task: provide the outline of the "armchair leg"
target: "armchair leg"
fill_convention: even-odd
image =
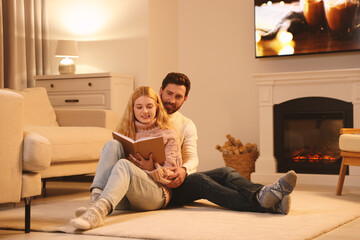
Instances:
[[[25,198],[25,233],[29,233],[30,231],[31,215],[31,203],[32,197],[29,197]]]
[[[336,195],[339,196],[341,195],[343,187],[344,182],[347,169],[348,166],[344,164],[344,156],[343,158],[339,174],[338,182],[336,191]]]
[[[42,181],[43,185],[42,183],[42,197],[46,197],[46,181],[44,178]]]

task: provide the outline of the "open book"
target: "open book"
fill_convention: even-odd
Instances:
[[[152,153],[154,162],[155,162],[161,165],[165,162],[166,158],[165,154],[165,150],[164,146],[163,137],[149,137],[143,138],[136,140],[134,140],[121,134],[117,132],[113,132],[112,134],[114,139],[118,140],[122,145],[124,149],[126,156],[126,158],[129,158],[129,154],[130,154],[135,157],[137,152],[141,154],[145,159],[149,159],[149,154]]]

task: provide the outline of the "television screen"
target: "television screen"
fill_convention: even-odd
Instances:
[[[283,56],[307,54],[352,51],[360,50],[360,19],[359,6],[360,0],[295,0],[273,1],[255,0],[255,35],[256,57],[259,58],[264,57]]]

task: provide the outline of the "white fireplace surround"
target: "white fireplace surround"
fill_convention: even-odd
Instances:
[[[252,75],[256,82],[259,88],[259,123],[260,141],[259,143],[260,155],[256,162],[255,171],[251,176],[252,181],[257,182],[270,183],[275,181],[284,173],[277,173],[276,160],[274,156],[273,129],[273,105],[297,98],[308,97],[326,97],[333,98],[353,103],[354,115],[354,128],[360,128],[360,69],[342,69],[340,70],[308,71],[300,72],[289,72],[262,74],[256,74]],[[338,175],[310,174],[298,174],[298,183],[304,184],[337,185]],[[360,167],[350,166],[350,175],[346,176],[344,186],[360,186]]]

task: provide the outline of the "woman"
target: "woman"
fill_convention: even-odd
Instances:
[[[101,226],[106,215],[110,213],[115,209],[133,209],[142,211],[159,209],[165,207],[170,200],[171,190],[163,185],[169,182],[166,177],[173,173],[168,168],[182,166],[181,151],[175,130],[171,129],[166,111],[164,109],[161,100],[154,90],[149,87],[139,87],[134,91],[119,125],[118,132],[133,139],[139,139],[145,137],[151,137],[162,136],[164,141],[166,160],[163,166],[155,164],[151,156],[147,161],[141,156],[132,156],[131,154],[129,159],[124,159],[124,152],[120,143],[115,140],[108,141],[103,148],[94,179],[91,188],[90,206],[88,209],[82,208],[76,211],[77,218],[71,220],[71,224],[77,228],[85,230]]]

